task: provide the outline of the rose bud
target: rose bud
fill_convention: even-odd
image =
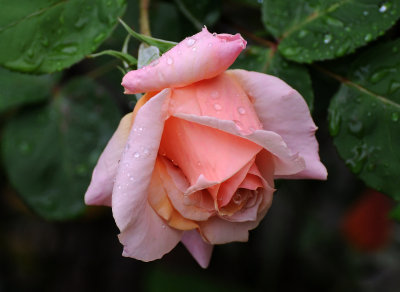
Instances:
[[[136,105],[134,112],[125,116],[101,156],[93,173],[92,180],[85,196],[85,202],[90,205],[104,205],[111,206],[116,223],[120,231],[119,238],[124,247],[123,255],[145,261],[158,259],[171,250],[181,241],[202,267],[208,267],[213,245],[237,241],[247,241],[249,230],[254,229],[266,214],[271,204],[274,191],[274,179],[280,178],[301,179],[326,179],[327,173],[318,156],[318,144],[315,137],[316,128],[306,103],[300,94],[280,79],[269,75],[241,70],[227,70],[247,44],[239,34],[211,34],[204,28],[201,32],[184,40],[148,66],[126,73],[122,83],[127,94],[146,92]]]

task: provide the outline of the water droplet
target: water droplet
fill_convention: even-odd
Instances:
[[[162,228],[165,229],[166,229],[166,225],[164,224],[162,224]]]
[[[239,121],[237,120],[233,120],[233,122],[234,122],[236,126],[239,131],[243,131],[243,124]]]
[[[214,100],[219,98],[219,92],[218,91],[214,91],[210,93],[212,94],[210,95],[213,100],[214,98]]]
[[[171,160],[171,161],[174,166],[178,166],[177,162],[172,159]]]
[[[187,46],[189,47],[193,46],[196,42],[196,40],[192,38],[188,38],[186,42]]]
[[[143,155],[146,157],[147,157],[151,154],[150,153],[149,149],[144,149],[143,151]]]
[[[340,129],[341,120],[341,116],[338,110],[336,109],[332,109],[334,110],[329,111],[329,127],[330,133],[332,136],[336,136],[339,133]]]
[[[167,64],[169,65],[173,64],[173,59],[171,57],[167,57]]]
[[[134,181],[135,180],[134,177],[131,176],[130,179],[130,181]]]
[[[133,154],[134,158],[139,158],[140,156],[141,155],[137,152],[136,152]]]
[[[389,88],[390,93],[392,93],[400,88],[400,82],[393,81],[390,85],[390,90]]]
[[[347,53],[349,46],[346,42],[345,44],[344,44],[337,49],[336,55],[339,57],[345,55]]]
[[[395,113],[392,113],[391,118],[393,122],[397,122],[399,119],[399,114],[397,112],[393,112]]]
[[[369,40],[370,42],[373,38],[372,34],[367,34],[366,36],[365,34],[364,40],[368,42]]]
[[[350,132],[350,133],[358,137],[362,135],[363,127],[363,125],[361,121],[357,120],[353,120],[348,123],[348,128]]]
[[[74,25],[76,29],[81,29],[87,24],[88,20],[89,19],[85,16],[80,16],[82,17],[79,17],[77,21],[76,21]]]
[[[357,174],[361,172],[364,166],[366,160],[368,156],[368,152],[365,144],[361,145],[358,145],[352,148],[353,157],[346,160],[346,164],[349,166],[353,173]]]
[[[379,8],[379,12],[382,13],[386,12],[388,8],[389,7],[385,4],[381,5]]]
[[[123,188],[121,187],[123,186],[119,185],[116,187],[120,190]]]
[[[222,110],[222,106],[220,104],[216,103],[214,105],[214,109],[218,111]]]
[[[365,16],[366,16],[370,13],[368,11],[364,11],[363,14]]]
[[[283,54],[290,57],[290,56],[294,56],[299,54],[301,52],[301,48],[299,47],[286,47],[288,48],[284,48],[282,51]]]
[[[194,52],[198,49],[195,47],[193,47],[192,50]]]
[[[343,22],[341,20],[328,16],[327,17],[326,15],[325,20],[327,24],[332,26],[341,27],[343,26]]]
[[[299,34],[298,32],[298,37],[300,38],[304,38],[307,34],[308,36],[308,31],[304,30],[300,30]]]
[[[98,34],[94,40],[95,43],[97,43],[103,40],[105,36],[105,34],[104,33],[100,33],[99,36]]]
[[[238,107],[237,109],[238,113],[242,115],[246,114],[246,111],[244,107]]]
[[[68,44],[64,45],[61,49],[61,52],[65,54],[73,54],[77,52],[77,50],[78,50],[76,45],[74,44]]]
[[[327,44],[331,42],[332,40],[332,36],[330,34],[326,34],[324,37],[324,40],[323,40],[325,44]]]
[[[379,71],[372,74],[372,75],[370,79],[370,80],[372,83],[376,83],[383,79],[389,72],[389,70],[388,69],[384,69]]]

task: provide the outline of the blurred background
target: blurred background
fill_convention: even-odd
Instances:
[[[277,181],[275,197],[271,209],[258,228],[250,232],[249,243],[233,243],[215,247],[210,266],[205,270],[201,269],[181,244],[159,261],[148,263],[122,257],[122,248],[117,237],[118,232],[109,207],[83,207],[83,198],[95,161],[117,125],[120,117],[134,108],[135,100],[133,96],[125,96],[120,85],[122,74],[116,68],[120,61],[107,57],[94,58],[87,58],[66,70],[42,78],[48,92],[46,97],[8,108],[0,113],[0,128],[2,139],[9,139],[18,153],[9,156],[3,146],[0,175],[0,291],[238,291],[400,291],[400,224],[389,218],[389,213],[395,205],[391,199],[369,188],[348,168],[335,149],[329,130],[327,110],[330,100],[340,86],[339,82],[310,65],[306,67],[311,77],[313,104],[313,118],[318,127],[317,138],[320,144],[320,155],[329,172],[328,181]],[[95,100],[106,95],[108,102],[100,105],[96,102],[88,105],[100,114],[104,124],[101,129],[101,138],[91,135],[88,140],[102,139],[100,144],[94,143],[94,151],[87,164],[79,164],[74,169],[78,176],[76,188],[72,180],[56,179],[51,174],[57,167],[49,168],[47,175],[40,178],[49,183],[34,191],[64,192],[79,199],[77,215],[66,215],[54,220],[45,210],[41,217],[26,202],[21,193],[32,186],[21,187],[10,169],[25,159],[31,163],[31,167],[24,166],[24,180],[36,180],[35,168],[48,158],[43,150],[34,160],[23,156],[35,151],[28,142],[12,139],[20,134],[12,132],[17,122],[16,117],[38,112],[45,104],[73,91],[76,97],[93,95]],[[254,0],[240,1],[169,1],[153,0],[149,10],[152,36],[177,42],[197,32],[204,22],[212,32],[240,33],[253,45],[261,45],[272,38],[265,30],[261,17],[261,1]],[[97,50],[120,49],[127,33],[119,24],[111,36]],[[138,1],[129,0],[123,18],[134,30],[138,28]],[[327,67],[335,65],[342,72],[355,53],[334,60],[317,63]],[[399,21],[376,42],[399,36]],[[90,87],[73,80],[83,77],[97,84],[96,90],[88,92]],[[136,57],[139,43],[131,40],[129,53]],[[95,108],[111,103],[113,109],[106,113]],[[24,135],[32,135],[32,142],[41,135],[28,128]],[[79,136],[72,136],[70,142],[75,143]],[[86,112],[74,111],[76,115],[86,115]],[[24,83],[15,78],[17,87]],[[55,150],[54,156],[66,154]],[[28,95],[36,95],[38,91],[30,91]],[[4,72],[0,71],[0,78],[5,78]]]

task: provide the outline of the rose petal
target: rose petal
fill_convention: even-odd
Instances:
[[[326,179],[327,175],[326,169],[320,161],[318,153],[318,143],[314,135],[317,128],[312,119],[307,105],[301,95],[283,81],[275,77],[269,75],[241,70],[233,70],[228,73],[236,77],[238,81],[244,89],[254,100],[254,107],[263,125],[264,129],[278,133],[281,136],[293,153],[298,153],[304,158],[306,165],[304,170],[293,175],[278,175],[279,177],[290,178],[303,178]]]
[[[231,177],[239,170],[245,166],[262,148],[260,146],[240,137],[229,134],[225,132],[181,119],[170,117],[166,122],[160,146],[160,151],[175,162],[182,170],[191,185],[195,185],[201,174],[209,181],[222,182]]]
[[[272,154],[273,154],[272,160],[274,167],[275,175],[290,175],[295,174],[303,170],[305,166],[302,158],[297,155],[293,155],[282,138],[282,137],[275,133],[270,131],[261,130],[257,130],[250,134],[246,135],[242,135],[233,121],[221,120],[213,117],[190,115],[191,114],[176,113],[175,116],[183,120],[190,121],[195,125],[195,123],[219,130],[230,134],[229,137],[239,137],[251,141],[255,144],[260,145]],[[237,157],[232,156],[234,160],[238,160],[242,155],[240,152]],[[237,144],[230,144],[235,146],[229,149],[236,149],[236,145]],[[207,149],[214,149],[213,146]],[[229,148],[229,145],[225,146]],[[188,161],[194,161],[193,159]]]
[[[231,222],[217,216],[215,216],[204,222],[199,222],[200,232],[205,239],[211,244],[222,244],[231,242],[235,241],[244,242],[248,240],[249,230],[256,228],[262,219],[263,219],[272,203],[273,194],[273,190],[267,186],[266,188],[260,190],[259,196],[261,196],[261,201],[258,207],[257,219],[253,221],[237,222]],[[231,219],[240,219],[232,217]]]
[[[206,243],[201,237],[197,230],[194,230],[184,232],[181,240],[184,245],[198,263],[202,268],[207,268],[209,264],[211,257],[213,249],[213,245]]]
[[[163,55],[153,63],[138,70],[131,71],[126,74],[123,79],[122,84],[125,88],[125,93],[131,94],[143,92],[156,91],[166,88],[172,88],[185,86],[201,80],[214,77],[225,71],[234,61],[239,54],[246,46],[246,41],[238,34],[234,35],[222,34],[210,34],[205,27],[203,30],[197,34],[184,40]]]
[[[155,167],[153,173],[150,185],[148,189],[148,199],[149,203],[160,217],[164,219],[168,224],[170,226],[176,229],[181,230],[191,230],[197,228],[197,224],[193,221],[185,218],[174,208],[169,199],[169,193],[177,190],[168,174],[162,161],[161,162],[162,158],[158,157],[156,161]]]
[[[155,212],[148,202],[148,192],[163,128],[167,113],[167,106],[171,90],[167,89],[152,98],[144,105],[139,110],[136,117],[120,162],[113,191],[112,202],[113,215],[117,225],[121,232],[119,238],[124,247],[124,255],[145,261],[157,259],[170,251],[180,240],[182,232],[169,227]]]
[[[174,167],[170,162],[165,159],[160,159],[160,166],[159,166],[162,170],[160,173],[163,187],[167,193],[173,207],[185,218],[198,221],[202,221],[206,220],[215,213],[214,207],[212,200],[204,201],[206,197],[200,194],[198,199],[203,200],[203,202],[195,202],[198,204],[194,205],[193,202],[191,205],[187,204],[187,198],[182,191],[177,188],[175,181],[184,179],[183,175],[178,168]],[[192,199],[195,199],[195,194],[193,194]],[[173,175],[175,179],[172,178]]]
[[[221,120],[233,120],[242,134],[248,134],[258,129],[262,129],[262,124],[258,118],[253,105],[247,95],[234,77],[230,74],[224,73],[216,77],[196,83],[183,88],[174,89],[172,93],[169,111],[171,116],[178,113],[192,114],[199,116],[208,116],[217,118]]]
[[[118,127],[101,155],[93,172],[91,182],[85,195],[85,203],[88,205],[102,205],[111,206],[111,196],[115,178],[117,173],[118,164],[123,152],[127,140],[129,135],[129,131],[131,127],[132,113],[126,115],[122,118]]]

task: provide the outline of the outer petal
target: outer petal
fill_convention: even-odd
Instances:
[[[93,172],[91,182],[85,195],[85,203],[88,205],[102,205],[111,206],[111,196],[115,178],[117,173],[118,164],[123,152],[130,131],[132,118],[132,112],[123,117],[116,131],[113,135],[100,157]]]
[[[228,243],[233,241],[237,241],[244,242],[248,240],[249,230],[256,228],[262,219],[263,219],[272,203],[273,194],[273,190],[268,188],[260,190],[262,198],[259,208],[257,218],[255,221],[238,222],[230,222],[223,219],[217,216],[211,218],[207,221],[203,222],[199,222],[200,232],[205,239],[211,244],[221,244]],[[240,219],[238,218],[231,218],[234,219]]]
[[[318,143],[315,137],[315,132],[317,128],[312,120],[309,110],[304,100],[300,94],[280,79],[272,76],[260,73],[241,70],[233,70],[228,72],[235,76],[249,96],[254,99],[254,107],[265,129],[280,134],[288,146],[294,153],[299,153],[304,159],[306,163],[306,168],[302,171],[294,175],[282,175],[279,177],[300,178],[326,179],[327,175],[326,169],[320,161],[318,153]]]
[[[274,167],[275,175],[290,175],[298,173],[304,169],[304,160],[296,155],[292,155],[290,150],[287,146],[282,137],[275,133],[270,131],[261,130],[257,130],[248,135],[241,135],[241,131],[233,121],[225,120],[220,120],[214,117],[198,116],[187,114],[178,113],[173,115],[181,119],[220,130],[220,131],[228,133],[234,136],[238,136],[255,143],[261,146],[273,155],[272,160]]]
[[[167,105],[171,90],[166,89],[149,100],[138,112],[136,117],[123,154],[119,166],[113,191],[112,202],[113,215],[117,225],[121,232],[119,236],[120,242],[125,246],[123,255],[146,261],[158,259],[171,250],[180,240],[182,232],[169,227],[154,211],[148,202],[148,192],[164,124],[167,113]]]
[[[201,237],[197,230],[190,230],[192,231],[187,231],[183,233],[182,239],[181,241],[202,268],[207,268],[209,264],[212,255],[213,245],[206,243]]]
[[[214,77],[225,71],[234,61],[239,54],[246,46],[246,41],[238,34],[234,35],[224,34],[210,34],[205,27],[201,32],[184,40],[167,52],[157,60],[148,66],[146,66],[141,69],[128,72],[123,79],[122,84],[128,94],[161,90],[165,88],[172,88],[185,86],[201,80]]]

